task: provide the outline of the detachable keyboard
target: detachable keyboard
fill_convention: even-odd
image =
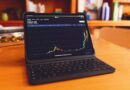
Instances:
[[[95,58],[88,58],[88,59],[72,60],[68,60],[53,62],[46,63],[40,64],[42,63],[38,64],[28,64],[29,75],[30,83],[32,84],[45,83],[54,81],[58,81],[63,80],[76,78],[80,77],[91,76],[96,75],[109,73],[114,72],[115,69],[112,67],[99,60]]]

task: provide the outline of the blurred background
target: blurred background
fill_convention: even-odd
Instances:
[[[76,13],[81,12],[85,13],[88,21],[88,25],[90,29],[91,35],[98,39],[98,38],[102,38],[113,43],[126,48],[130,49],[130,29],[129,31],[130,25],[130,0],[0,0],[0,47],[12,45],[23,44],[23,35],[24,37],[23,30],[23,13],[27,12],[44,13]]]

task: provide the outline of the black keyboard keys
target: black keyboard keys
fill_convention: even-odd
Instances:
[[[47,63],[41,64],[37,64],[31,65],[30,69],[31,71],[31,78],[34,80],[42,80],[50,78],[60,77],[72,74],[86,72],[93,72],[100,71],[108,69],[111,69],[111,67],[100,61],[92,58],[88,58],[90,59],[76,60],[72,60],[60,61]]]

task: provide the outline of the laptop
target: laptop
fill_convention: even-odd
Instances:
[[[74,14],[46,14],[30,13],[26,13],[24,16],[24,23],[25,43],[25,52],[27,71],[28,79],[30,84],[37,84],[48,83],[58,81],[73,79],[77,78],[86,77],[104,74],[112,73],[116,70],[111,66],[109,65],[95,57],[95,53],[91,39],[89,29],[87,23],[86,15],[82,13]]]

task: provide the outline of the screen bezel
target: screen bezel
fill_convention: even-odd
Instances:
[[[24,16],[24,36],[25,50],[25,58],[27,62],[32,62],[36,61],[35,62],[40,60],[31,60],[27,57],[29,57],[28,54],[29,52],[27,48],[29,47],[27,43],[28,42],[27,33],[27,21],[26,23],[27,19],[26,21],[27,15],[84,15],[84,16],[86,20],[85,19],[86,26],[86,30],[88,33],[89,42],[91,45],[91,49],[92,53],[89,55],[94,55],[95,53],[92,42],[89,29],[88,26],[86,15],[83,13],[66,13],[68,14],[64,13],[57,13],[59,14],[55,13],[42,13],[44,14],[38,13],[25,13]],[[43,58],[42,61],[43,62],[44,62]],[[74,56],[69,56],[72,57]],[[65,57],[60,57],[63,58]],[[84,55],[83,54],[83,56],[84,56]],[[56,58],[55,57],[55,59],[56,59]],[[51,60],[51,59],[50,58],[50,60]]]

